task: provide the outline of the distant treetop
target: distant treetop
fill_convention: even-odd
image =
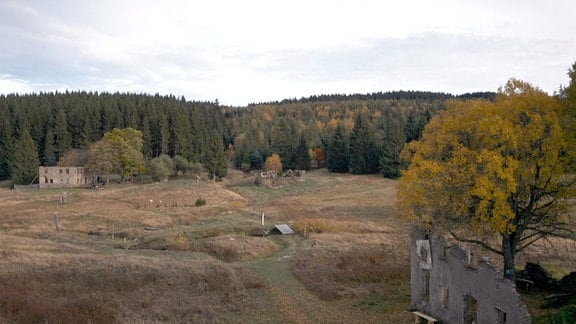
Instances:
[[[290,99],[285,99],[281,101],[265,102],[259,104],[276,104],[299,103],[330,101],[364,100],[380,100],[384,99],[393,100],[436,100],[459,99],[481,99],[494,100],[496,96],[496,92],[475,92],[456,95],[440,92],[418,91],[389,91],[387,92],[378,92],[363,94],[330,94],[314,95],[307,98],[303,97],[299,99],[294,98]],[[257,104],[252,103],[248,106],[253,106]]]

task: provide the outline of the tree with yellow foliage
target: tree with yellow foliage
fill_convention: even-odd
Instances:
[[[88,151],[88,160],[86,166],[91,172],[100,174],[119,173],[123,179],[127,179],[144,171],[144,161],[142,152],[143,142],[141,132],[132,128],[126,128],[122,129],[114,128],[112,131],[106,132],[101,140],[91,145]]]
[[[268,171],[273,171],[279,174],[280,173],[282,172],[282,164],[280,156],[278,154],[274,153],[265,160],[265,170]]]
[[[473,243],[503,256],[504,264],[504,277],[515,280],[515,255],[537,240],[551,236],[561,236],[572,232],[572,227],[565,218],[570,198],[575,196],[574,177],[568,174],[570,157],[574,155],[574,147],[568,145],[567,137],[558,118],[561,108],[559,101],[527,83],[511,79],[497,96],[494,102],[481,100],[449,102],[447,109],[433,118],[425,129],[422,140],[409,143],[403,151],[403,157],[410,161],[410,166],[401,176],[398,192],[398,207],[402,214],[426,230],[438,230],[462,242]]]

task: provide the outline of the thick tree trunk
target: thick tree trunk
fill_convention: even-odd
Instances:
[[[516,248],[513,242],[513,236],[506,234],[502,236],[502,249],[504,261],[504,277],[515,283],[515,256]]]

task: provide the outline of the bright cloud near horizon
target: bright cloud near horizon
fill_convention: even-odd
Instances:
[[[476,91],[495,91],[510,78],[522,79],[552,94],[568,82],[567,71],[576,60],[576,2],[572,0],[548,2],[532,0],[437,0],[380,1],[376,0],[300,0],[282,1],[248,0],[243,1],[223,0],[202,1],[170,0],[54,0],[0,0],[0,36],[2,40],[0,55],[0,94],[75,90],[171,94],[191,100],[213,101],[218,99],[221,104],[242,106],[246,104],[323,94],[345,94],[400,90],[440,91],[457,94]]]

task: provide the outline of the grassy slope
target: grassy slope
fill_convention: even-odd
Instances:
[[[333,175],[320,170],[306,174],[306,181],[288,184],[276,189],[253,186],[249,176],[234,172],[222,183],[188,181],[184,179],[158,184],[131,184],[115,185],[99,190],[69,189],[68,204],[59,205],[61,190],[18,192],[4,190],[0,191],[0,322],[261,322],[409,322],[409,285],[407,228],[393,213],[395,182],[373,176]],[[305,228],[307,236],[275,237],[254,237],[246,234],[259,233],[260,212],[265,212],[268,227],[275,223],[289,223],[302,234]],[[56,232],[53,216],[57,211],[63,231]],[[195,207],[194,203],[200,196],[207,201],[206,206]]]

